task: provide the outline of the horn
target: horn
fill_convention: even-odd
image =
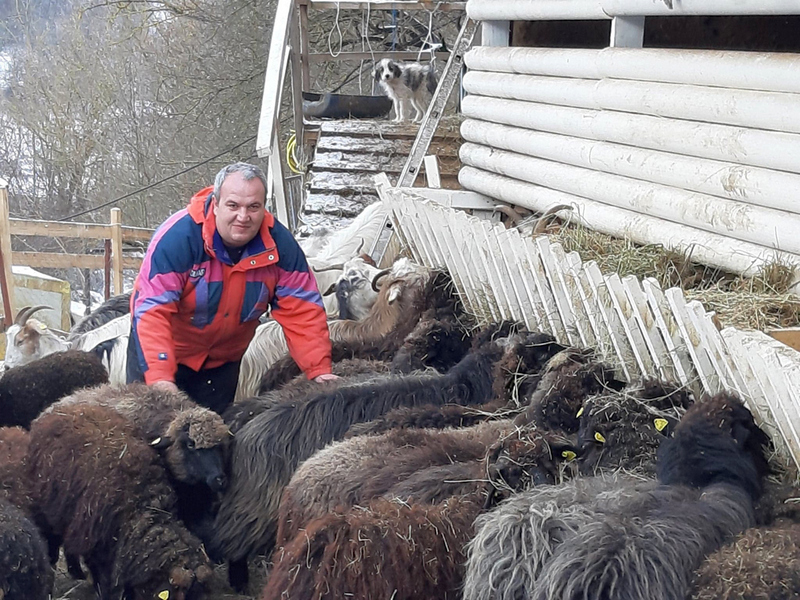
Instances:
[[[332,294],[336,289],[336,283],[332,283],[326,291],[321,294],[324,296],[328,296]]]
[[[520,216],[512,207],[503,205],[498,205],[493,208],[493,212],[500,212],[506,215],[510,221],[512,226],[516,226],[519,222]]]
[[[50,307],[46,305],[37,305],[33,307],[24,307],[19,311],[15,320],[14,324],[24,326],[25,324],[32,315],[40,310],[45,309],[50,309]]]
[[[377,286],[378,281],[383,277],[391,272],[391,268],[390,268],[379,271],[373,278],[372,281],[372,287],[373,291],[378,292],[380,291]]]
[[[562,204],[556,205],[550,208],[541,215],[536,221],[531,235],[535,236],[544,233],[550,222],[557,216],[556,213],[563,210],[573,210],[573,206]]]
[[[361,255],[361,251],[365,243],[365,239],[363,238],[359,238],[361,239],[361,243],[355,253],[357,257],[360,253]]]

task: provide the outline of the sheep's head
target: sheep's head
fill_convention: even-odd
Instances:
[[[204,551],[199,546],[199,540],[192,540],[191,545],[186,544],[186,539],[175,540],[176,546],[181,549],[180,555],[176,552],[160,570],[139,586],[133,587],[126,596],[139,600],[198,600],[204,597],[205,588],[213,576],[213,572],[210,561]]]
[[[179,481],[189,484],[205,484],[214,491],[219,492],[223,491],[227,483],[225,471],[225,457],[228,442],[232,435],[220,416],[207,408],[195,407],[181,411],[171,423],[166,435],[153,441],[151,445],[163,452],[169,471]]]
[[[31,317],[35,312],[49,307],[42,305],[32,307],[26,307],[20,310],[13,325],[6,331],[6,355],[4,363],[5,369],[21,366],[55,352],[64,351],[70,348],[70,343],[57,335],[43,323]]]

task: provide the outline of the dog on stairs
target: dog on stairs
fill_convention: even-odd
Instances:
[[[393,103],[395,122],[406,122],[409,103],[415,112],[413,122],[417,123],[421,121],[437,85],[437,81],[434,64],[424,65],[417,62],[402,63],[385,58],[377,63],[374,70],[374,76]]]

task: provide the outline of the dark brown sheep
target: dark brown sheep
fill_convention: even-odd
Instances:
[[[2,427],[0,431],[0,498],[7,501],[22,510],[27,515],[32,516],[32,505],[30,483],[27,471],[27,456],[30,438],[29,432],[19,427]]]
[[[436,598],[444,600],[461,598],[465,558],[463,547],[472,535],[474,521],[484,503],[481,494],[463,497],[452,497],[437,505],[410,504],[382,499],[373,501],[366,508],[354,508],[341,513],[331,513],[314,520],[287,545],[273,556],[274,566],[260,599],[271,600],[301,598],[312,600],[351,598],[381,598],[397,600],[417,600],[421,598]]]
[[[202,585],[211,575],[211,568],[199,540],[187,531],[175,514],[176,497],[157,453],[135,433],[134,426],[117,412],[107,407],[88,404],[73,404],[41,416],[32,424],[28,466],[33,475],[33,500],[46,522],[46,536],[63,543],[65,554],[84,557],[102,597],[117,598],[127,596],[151,599],[166,592],[169,598],[195,598],[202,592]]]
[[[769,527],[748,529],[736,540],[707,557],[695,574],[691,596],[691,600],[793,600],[800,597],[800,523],[782,522]]]
[[[48,355],[31,363],[8,370],[0,379],[0,425],[29,427],[31,422],[46,408],[63,397],[81,388],[96,386],[108,382],[108,375],[99,358],[92,354],[75,350],[69,350]]]

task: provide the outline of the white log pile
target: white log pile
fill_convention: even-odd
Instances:
[[[563,202],[574,206],[575,219],[594,229],[645,244],[659,243],[676,251],[692,249],[695,260],[730,271],[751,275],[773,260],[800,266],[800,192],[800,81],[795,75],[800,69],[800,54],[611,48],[601,50],[479,47],[467,53],[464,86],[469,95],[464,99],[460,183],[467,189],[540,212]],[[471,2],[469,6],[545,10],[547,6],[627,5],[622,1]],[[515,18],[492,13],[485,19]]]

